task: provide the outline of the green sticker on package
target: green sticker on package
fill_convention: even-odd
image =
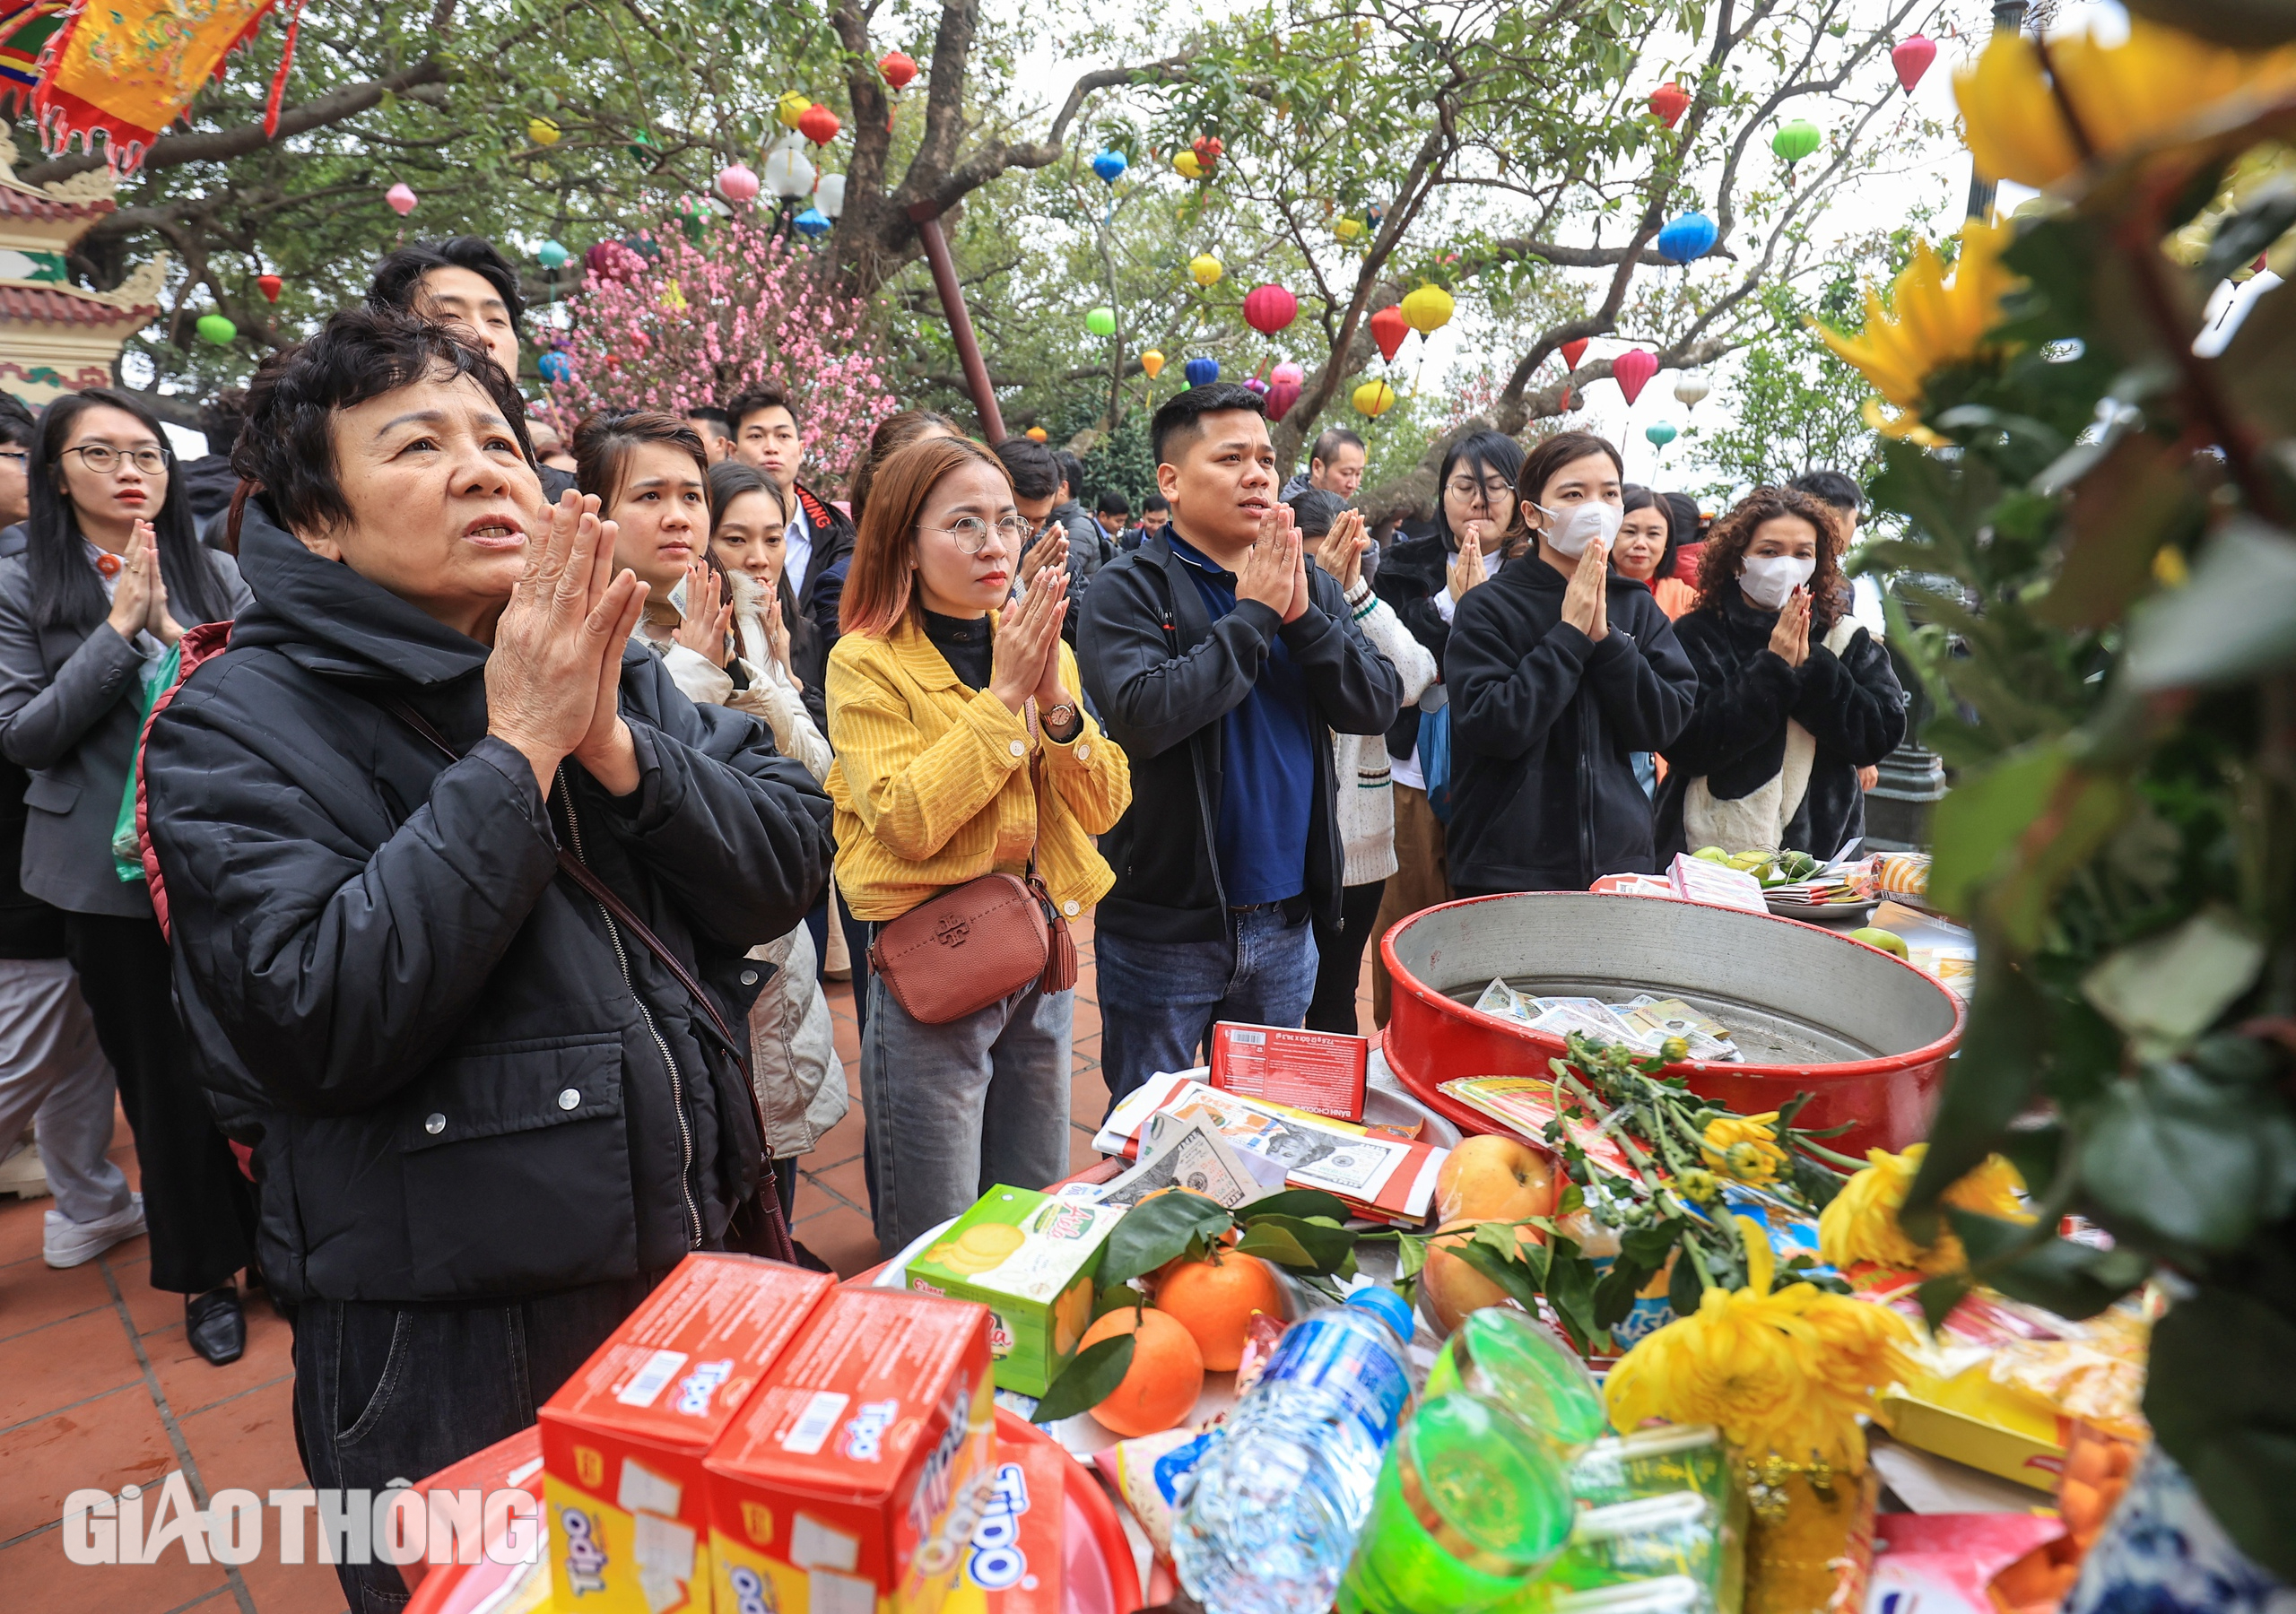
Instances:
[[[977,1302],[990,1308],[994,1381],[999,1388],[1039,1397],[1070,1359],[1091,1319],[1093,1277],[1106,1237],[1124,1213],[1121,1208],[1055,1198],[1039,1191],[998,1184],[988,1192],[943,1236],[908,1264],[909,1289]]]

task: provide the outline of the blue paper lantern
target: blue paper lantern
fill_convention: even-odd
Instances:
[[[567,385],[573,377],[573,366],[569,356],[561,351],[549,351],[540,355],[537,360],[537,370],[545,382],[554,386]]]
[[[553,239],[546,239],[537,249],[535,255],[537,262],[547,271],[554,271],[564,265],[570,256],[569,249]]]
[[[1128,169],[1128,161],[1123,152],[1111,149],[1100,151],[1091,160],[1091,166],[1096,176],[1109,185],[1113,185]]]
[[[830,232],[833,222],[816,207],[809,207],[796,216],[793,221],[796,229],[810,239],[817,239]]]
[[[1673,264],[1685,264],[1703,256],[1711,250],[1718,238],[1718,228],[1713,220],[1700,212],[1686,212],[1666,224],[1657,237],[1657,247],[1661,257]]]
[[[1218,379],[1221,367],[1215,359],[1199,356],[1187,360],[1183,371],[1191,386],[1207,386]]]

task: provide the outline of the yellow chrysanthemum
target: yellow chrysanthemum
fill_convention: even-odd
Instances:
[[[1805,1282],[1770,1293],[1772,1262],[1759,1227],[1741,1219],[1748,1238],[1750,1283],[1739,1290],[1709,1289],[1694,1315],[1674,1321],[1639,1342],[1608,1375],[1605,1406],[1614,1427],[1631,1429],[1650,1419],[1717,1425],[1732,1445],[1754,1456],[1773,1453],[1796,1463],[1816,1459],[1848,1471],[1862,1471],[1866,1451],[1858,1417],[1871,1411],[1876,1393],[1910,1371],[1900,1347],[1909,1335],[1903,1320],[1886,1307],[1822,1291]]]
[[[1861,371],[1900,415],[1893,423],[1868,418],[1892,435],[1911,436],[1919,429],[1916,416],[1929,375],[1946,365],[1972,360],[1987,348],[1986,336],[1999,322],[2002,299],[2020,280],[1999,262],[2015,228],[2009,220],[1990,226],[1971,221],[1961,232],[1961,250],[1948,282],[1945,265],[1927,242],[1917,243],[1911,261],[1894,282],[1892,306],[1885,308],[1877,292],[1868,287],[1863,329],[1848,336],[1817,323],[1816,334],[1835,354]]]
[[[1701,1135],[1700,1150],[1708,1169],[1743,1183],[1759,1185],[1773,1182],[1788,1165],[1787,1151],[1778,1144],[1773,1126],[1779,1114],[1774,1111],[1749,1116],[1720,1116],[1709,1123]]]
[[[1935,1244],[1925,1247],[1913,1243],[1897,1219],[1926,1153],[1926,1143],[1916,1143],[1898,1156],[1878,1149],[1868,1150],[1868,1166],[1854,1175],[1820,1216],[1820,1249],[1825,1260],[1839,1267],[1867,1261],[1892,1270],[1918,1271],[1932,1276],[1964,1270],[1967,1254],[1957,1237],[1943,1231]],[[2031,1220],[2022,1209],[2023,1179],[2008,1162],[1995,1155],[1952,1185],[1944,1196],[1947,1205],[2008,1220]]]
[[[2296,87],[2296,47],[2256,53],[2226,49],[2141,19],[2132,19],[2125,43],[2106,47],[2086,33],[2050,40],[2046,69],[2040,50],[2024,35],[1996,33],[1974,64],[1955,72],[1954,88],[1964,122],[1964,138],[1981,174],[2043,188],[2077,169],[2084,152],[2108,159],[2170,132],[2235,94],[2267,98]],[[2079,138],[2066,119],[2067,101],[2079,122]]]

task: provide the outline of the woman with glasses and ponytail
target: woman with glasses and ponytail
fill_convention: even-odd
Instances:
[[[191,626],[233,618],[250,597],[231,559],[198,544],[176,463],[157,420],[131,397],[104,388],[63,396],[48,409],[31,456],[26,551],[0,562],[0,754],[29,773],[22,868],[24,891],[63,910],[65,951],[77,973],[138,1147],[153,1288],[184,1294],[188,1343],[216,1366],[238,1358],[245,1342],[236,1275],[251,1262],[255,1200],[194,1078],[193,1054],[170,997],[170,957],[140,871],[124,880],[112,845],[138,740],[147,684],[166,676],[168,652]]]
[[[1128,761],[1083,708],[1075,656],[1060,637],[1069,576],[1049,566],[1009,605],[1027,527],[1000,460],[971,442],[943,436],[912,442],[876,469],[840,605],[840,636],[827,664],[838,884],[848,910],[875,936],[913,909],[983,875],[1034,872],[1061,917],[1073,923],[1114,883],[1091,837],[1111,829],[1131,801]],[[1069,1173],[1072,990],[1051,991],[1037,977],[973,1012],[935,1024],[912,1016],[884,974],[873,974],[860,1065],[881,1249],[889,1256],[998,1184],[1040,1188]]]

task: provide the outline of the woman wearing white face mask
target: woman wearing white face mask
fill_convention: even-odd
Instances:
[[[1454,787],[1448,846],[1453,884],[1460,896],[1521,890],[1583,889],[1604,873],[1656,870],[1650,803],[1633,771],[1632,753],[1664,749],[1691,713],[1698,680],[1648,589],[1608,569],[1608,550],[1621,522],[1622,467],[1615,447],[1592,434],[1570,432],[1541,441],[1526,457],[1518,482],[1523,523],[1536,534],[1536,551],[1460,600],[1444,658],[1451,699]]]
[[[1659,846],[1665,855],[1716,845],[1733,851],[1777,846],[1829,858],[1864,832],[1863,798],[1857,774],[1900,743],[1905,725],[1902,692],[1884,651],[1848,614],[1850,594],[1823,534],[1830,518],[1824,507],[1797,490],[1760,489],[1714,525],[1702,557],[1699,603],[1675,625],[1700,681],[1696,709],[1689,724],[1664,751],[1670,770],[1658,798]]]

